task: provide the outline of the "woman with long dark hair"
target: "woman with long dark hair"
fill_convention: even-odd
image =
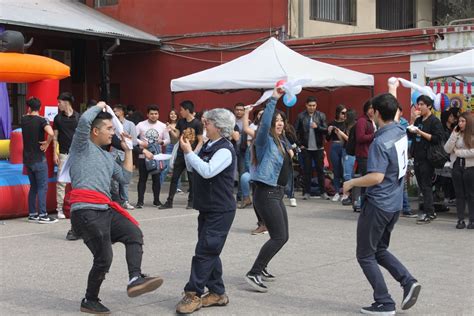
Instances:
[[[254,141],[252,150],[251,177],[255,184],[254,203],[268,230],[270,238],[262,247],[251,269],[246,275],[245,279],[254,289],[260,292],[265,292],[269,290],[262,280],[272,281],[275,277],[268,272],[266,267],[270,261],[279,251],[288,240],[288,221],[287,212],[283,201],[284,189],[288,181],[291,165],[291,150],[284,135],[285,116],[283,112],[275,111],[276,104],[282,94],[279,88],[275,88],[271,97],[266,106]]]
[[[460,115],[457,127],[454,129],[444,147],[445,151],[450,154],[451,167],[453,168],[452,175],[452,179],[454,186],[456,197],[456,204],[458,220],[456,227],[458,230],[467,227],[464,221],[466,204],[468,205],[469,215],[469,222],[467,226],[468,229],[474,229],[474,118],[471,113],[465,112]]]
[[[354,167],[356,159],[354,153],[348,153],[347,150],[348,143],[351,130],[356,125],[357,119],[357,114],[355,110],[349,109],[346,114],[345,126],[345,130],[341,135],[344,139],[344,144],[343,167],[343,178],[344,182],[352,179],[354,172]],[[342,205],[351,205],[352,203],[351,197],[343,195],[341,198]]]
[[[340,103],[336,108],[335,119],[329,124],[328,129],[328,133],[326,139],[331,142],[330,156],[331,166],[332,164],[334,178],[333,183],[336,193],[333,197],[332,201],[336,202],[340,200],[339,192],[341,187],[341,180],[343,177],[343,158],[345,150],[344,149],[344,139],[340,133],[345,131],[345,122],[346,118],[347,110],[345,106]]]

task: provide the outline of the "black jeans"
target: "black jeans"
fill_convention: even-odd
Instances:
[[[423,213],[429,215],[434,214],[433,197],[433,193],[432,186],[433,188],[432,180],[434,173],[434,169],[428,160],[415,160],[414,165],[414,169],[417,182],[420,190],[423,195],[423,210],[418,209],[418,215],[422,215]]]
[[[143,237],[141,230],[121,214],[111,209],[105,211],[88,209],[82,209],[71,212],[71,217],[72,229],[83,238],[83,241],[89,249],[93,255],[93,264],[89,273],[86,293],[85,297],[90,300],[97,300],[99,295],[100,287],[111,265],[113,256],[112,244],[116,242],[120,242],[124,244],[126,249],[126,259],[128,267],[129,277],[132,278],[141,274],[141,270]]]
[[[238,188],[237,197],[239,198],[243,198],[242,195],[242,190],[240,184],[240,179],[243,173],[245,173],[245,165],[246,153],[245,151],[243,152],[239,150],[238,149],[236,153],[237,159],[237,163],[238,183]]]
[[[254,211],[256,215],[257,219],[257,225],[259,226],[264,225],[264,223],[256,207],[255,203],[252,203]],[[256,185],[254,181],[252,181],[251,183],[252,193],[252,197],[256,189]]]
[[[205,287],[207,287],[211,293],[221,295],[225,293],[225,288],[222,277],[223,271],[220,256],[233,221],[235,216],[235,210],[223,213],[219,212],[200,212],[198,218],[198,240],[192,262],[190,278],[184,289],[186,291],[196,292],[199,297],[205,292]]]
[[[324,150],[303,150],[302,152],[304,159],[305,182],[305,186],[303,194],[311,194],[311,183],[313,171],[312,165],[314,160],[316,164],[316,168],[318,183],[320,190],[320,194],[325,193],[325,189],[324,185],[325,181],[324,172]]]
[[[459,220],[464,220],[465,216],[465,212],[466,204],[467,202],[469,214],[469,221],[474,223],[474,167],[463,168],[460,164],[460,159],[458,158],[453,165],[452,178],[453,183],[456,195],[456,201],[457,215]]]
[[[399,282],[402,287],[409,285],[412,281],[416,281],[403,264],[393,255],[387,250],[389,245],[391,233],[399,217],[400,212],[391,213],[383,211],[373,206],[370,202],[366,201],[359,216],[357,228],[357,242],[356,257],[366,277],[374,290],[374,299],[376,303],[381,304],[394,306],[395,304],[389,293],[382,274],[380,270],[379,265],[385,268],[391,274],[393,278]]]
[[[138,161],[139,180],[137,185],[138,197],[138,204],[144,204],[144,196],[146,189],[146,185],[148,178],[149,173],[146,168],[145,159],[140,158]],[[152,176],[152,180],[153,202],[154,204],[158,205],[160,201],[159,194],[160,196],[161,185],[160,178],[160,174],[154,174]]]
[[[169,195],[167,200],[172,204],[177,189],[178,181],[182,173],[182,172],[186,170],[186,166],[184,156],[177,156],[174,163],[171,181],[170,186]],[[193,175],[191,172],[187,172],[189,184],[188,204],[192,204],[193,200],[193,191],[192,187],[193,181]]]
[[[279,251],[288,240],[289,238],[288,220],[286,208],[282,200],[284,195],[284,186],[271,187],[257,181],[254,193],[254,203],[269,232],[270,238],[262,247],[250,271],[253,274],[261,274],[262,270],[267,266],[270,261]]]

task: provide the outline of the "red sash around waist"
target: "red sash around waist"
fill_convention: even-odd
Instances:
[[[134,219],[128,211],[122,208],[120,204],[111,200],[105,195],[99,192],[91,190],[83,189],[72,189],[70,193],[70,204],[79,203],[102,204],[106,204],[113,209],[125,217],[133,223],[139,227],[138,221]]]

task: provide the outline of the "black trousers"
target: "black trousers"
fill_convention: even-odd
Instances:
[[[414,169],[417,182],[420,190],[423,195],[423,210],[418,209],[418,215],[427,214],[427,215],[434,214],[433,197],[433,193],[432,186],[433,188],[432,180],[434,173],[434,169],[428,160],[414,160]]]
[[[144,196],[146,189],[146,185],[148,178],[149,173],[146,168],[145,159],[140,158],[138,161],[139,180],[137,185],[138,197],[138,204],[144,204]],[[158,205],[160,201],[159,194],[160,196],[161,185],[160,178],[160,174],[154,174],[152,177],[153,204]]]
[[[395,304],[389,293],[381,271],[379,265],[385,268],[391,274],[393,278],[399,282],[403,288],[415,280],[403,264],[393,255],[388,250],[391,234],[395,224],[399,217],[400,212],[386,212],[377,208],[366,200],[358,219],[357,232],[357,243],[356,256],[360,266],[373,289],[374,300],[378,304],[390,305],[394,306]]]
[[[455,162],[453,166],[452,177],[454,187],[456,195],[456,201],[457,215],[459,220],[464,220],[465,216],[465,209],[467,203],[469,214],[469,221],[474,223],[474,167],[463,168],[460,164],[460,159],[458,158]]]
[[[324,183],[325,185],[324,168],[324,150],[303,150],[302,152],[304,160],[305,182],[305,186],[303,194],[311,194],[311,183],[313,171],[312,165],[314,160],[316,168],[318,183],[320,190],[320,194],[325,193],[325,188]]]
[[[264,225],[264,223],[256,207],[255,203],[252,203],[253,208],[257,218],[257,222],[258,226]],[[256,189],[256,185],[254,181],[252,181],[251,183],[252,193],[252,197]]]
[[[271,187],[257,181],[254,193],[254,203],[269,232],[270,238],[262,247],[250,271],[253,274],[261,274],[262,270],[266,267],[271,260],[280,250],[288,240],[289,238],[288,218],[286,208],[282,200],[284,195],[284,186]]]
[[[71,217],[72,229],[82,237],[84,242],[93,255],[93,264],[88,277],[87,288],[85,297],[90,300],[97,300],[99,295],[100,287],[111,265],[113,256],[112,244],[119,241],[125,245],[129,277],[132,278],[141,274],[143,235],[139,227],[134,224],[118,212],[110,209],[105,211],[88,209],[82,209],[71,212]]]
[[[173,168],[172,176],[170,186],[169,195],[167,200],[171,203],[172,203],[176,192],[179,179],[181,176],[182,172],[186,170],[186,166],[185,162],[184,157],[177,156],[175,160]],[[191,172],[187,172],[189,184],[188,204],[192,204],[193,200],[193,191],[192,187],[193,181],[193,175]]]
[[[198,218],[198,240],[192,262],[190,278],[184,289],[186,291],[196,292],[199,297],[205,292],[205,286],[211,292],[220,295],[225,294],[225,288],[222,277],[223,271],[220,256],[233,221],[235,216],[235,210],[227,212],[204,212],[200,211]]]

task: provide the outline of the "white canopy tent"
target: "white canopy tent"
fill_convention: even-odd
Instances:
[[[434,78],[454,76],[461,76],[474,77],[474,49],[471,50],[456,54],[455,55],[427,63],[425,69],[425,76],[429,78]]]
[[[171,82],[171,91],[176,92],[198,90],[226,90],[249,89],[272,89],[278,80],[285,79],[298,79],[302,78],[313,79],[310,83],[303,86],[316,88],[329,87],[356,86],[374,86],[373,76],[310,59],[292,50],[274,38],[271,38],[250,53],[218,66],[173,80]]]

